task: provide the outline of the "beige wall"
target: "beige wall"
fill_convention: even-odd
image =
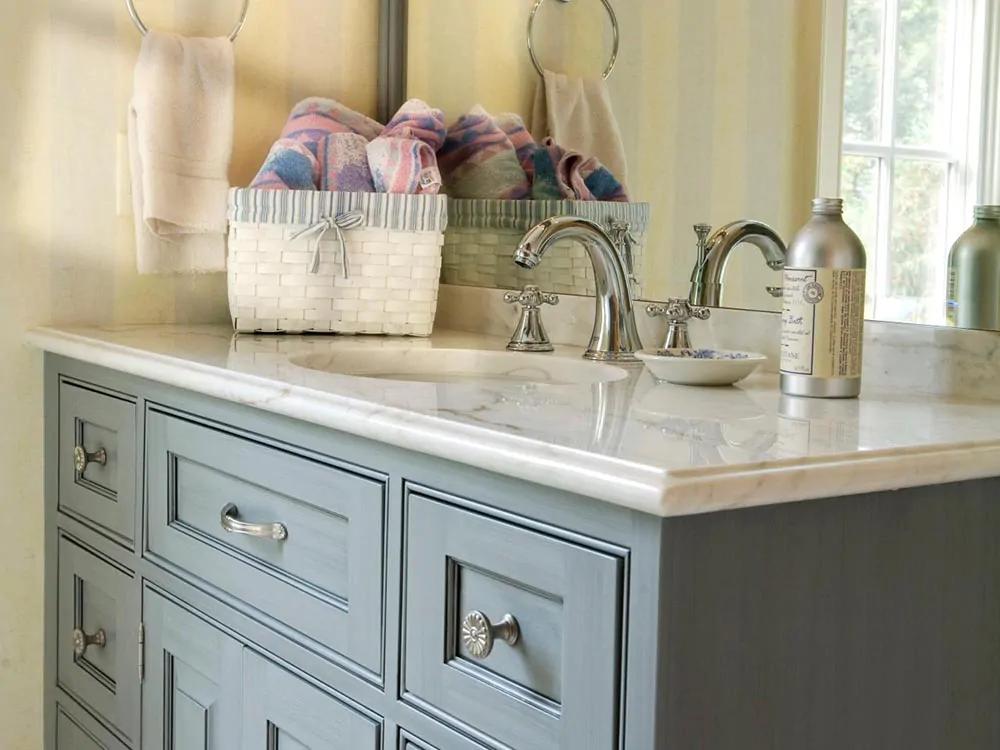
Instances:
[[[693,224],[703,221],[718,225],[746,216],[766,221],[787,238],[806,220],[815,188],[821,46],[822,3],[797,0],[614,0],[622,34],[621,53],[610,86],[630,161],[630,187],[636,199],[652,203],[653,223],[647,250],[651,297],[686,296],[694,251]],[[495,112],[509,110],[529,114],[537,79],[525,51],[525,25],[534,0],[410,0],[409,94],[429,99],[455,117],[477,101]],[[559,71],[579,74],[603,71],[610,46],[609,22],[598,0],[564,5],[550,1],[541,8],[535,42],[543,63]],[[734,255],[725,301],[728,305],[777,308],[762,287],[781,281],[747,247]]]
[[[0,749],[37,750],[41,749],[42,633],[42,566],[41,357],[21,344],[24,330],[43,323],[180,322],[226,320],[225,282],[223,277],[140,278],[135,274],[131,218],[116,216],[117,134],[122,133],[139,37],[119,0],[0,0],[0,230],[0,322],[0,423],[0,474],[3,541],[0,545]],[[373,114],[376,88],[377,4],[371,0],[254,0],[245,30],[237,44],[238,80],[236,151],[231,176],[235,185],[250,181],[294,100],[312,94],[331,96]],[[231,28],[240,0],[136,0],[148,24],[193,33],[217,33]]]

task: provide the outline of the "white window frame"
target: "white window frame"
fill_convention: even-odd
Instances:
[[[983,70],[970,77],[967,88],[956,95],[964,98],[970,121],[959,125],[958,131],[966,133],[963,143],[955,143],[948,152],[897,146],[889,147],[843,143],[843,111],[845,76],[847,0],[824,0],[824,25],[817,180],[818,195],[837,196],[841,194],[841,163],[844,155],[881,157],[883,168],[879,184],[889,180],[892,171],[887,165],[892,156],[908,156],[946,163],[949,167],[949,214],[947,224],[948,237],[955,237],[971,220],[971,207],[977,203],[1000,203],[1000,0],[971,0],[969,16],[959,18],[959,23],[987,29],[985,50],[969,50],[969,56],[982,54],[986,63]],[[879,243],[884,248],[888,247],[891,229],[890,201],[893,192],[891,181],[882,193],[883,204],[879,209]],[[888,286],[889,263],[879,263],[879,277],[870,281],[879,290]],[[944,264],[942,260],[934,288],[939,289],[941,298],[933,307],[944,310]],[[894,80],[894,55],[887,55],[882,86]],[[888,12],[894,15],[900,0],[888,0]],[[892,128],[893,123],[883,114],[882,129]],[[895,47],[889,38],[887,49]]]

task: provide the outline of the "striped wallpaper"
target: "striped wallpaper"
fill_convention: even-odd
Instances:
[[[222,321],[228,318],[224,276],[149,278],[136,276],[131,217],[118,215],[116,185],[134,63],[140,39],[121,0],[11,0],[4,3],[0,39],[0,249],[4,256],[0,278],[0,359],[2,363],[0,471],[4,486],[5,543],[0,547],[0,749],[23,750],[41,747],[43,519],[40,356],[23,346],[23,330],[48,322],[92,324]],[[373,115],[376,103],[378,3],[373,0],[252,0],[248,21],[236,45],[238,85],[235,154],[231,175],[234,184],[248,184],[294,101],[308,94],[326,94]],[[195,34],[227,34],[238,13],[242,0],[135,0],[147,25]]]
[[[618,66],[609,82],[629,157],[630,186],[635,199],[652,203],[652,222],[647,260],[652,298],[686,295],[694,251],[693,224],[704,221],[717,225],[748,216],[768,222],[788,239],[807,218],[815,187],[822,11],[821,0],[613,0],[621,24],[622,42]],[[455,117],[477,102],[496,112],[507,110],[530,114],[537,79],[525,49],[525,24],[534,0],[410,0],[408,94],[434,101]],[[602,71],[610,46],[609,23],[599,0],[582,0],[566,5],[549,0],[540,10],[535,39],[543,64],[563,72],[588,74]],[[724,301],[728,305],[775,310],[776,303],[763,288],[778,281],[749,247],[734,254]]]

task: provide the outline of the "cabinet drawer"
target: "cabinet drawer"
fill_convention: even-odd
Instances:
[[[385,485],[382,480],[365,477],[325,463],[151,410],[147,420],[147,555],[190,574],[196,585],[208,584],[247,603],[377,676],[382,670],[383,566]]]
[[[132,574],[84,547],[64,534],[58,541],[58,600],[57,681],[65,691],[116,728],[130,741],[136,738],[139,684],[138,629],[139,623],[135,581]]]
[[[119,742],[93,719],[78,709],[72,708],[65,704],[60,703],[56,705],[56,731],[55,750],[126,750],[126,747]]]
[[[404,649],[404,695],[433,707],[444,720],[472,726],[502,744],[520,750],[605,750],[617,746],[619,704],[623,560],[617,557],[412,494],[407,499]],[[517,624],[517,637],[512,646],[500,637],[489,638],[474,613],[481,613],[496,626],[509,614]],[[480,653],[472,655],[467,639],[473,641]]]
[[[59,506],[61,510],[96,525],[120,542],[130,546],[134,538],[136,481],[136,408],[134,403],[67,382],[60,384],[59,407]]]
[[[357,711],[323,691],[300,679],[252,651],[246,650],[244,654],[243,748],[293,748],[297,750],[377,750],[381,748],[381,723]]]

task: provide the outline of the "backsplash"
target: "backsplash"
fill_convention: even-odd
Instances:
[[[1000,401],[1000,333],[865,321],[864,385],[885,390]],[[690,326],[693,346],[759,352],[769,357],[765,371],[778,372],[780,316],[773,313],[714,308],[708,321],[691,321]],[[515,306],[503,302],[503,290],[441,285],[438,322],[442,328],[509,337],[519,317]],[[587,297],[562,295],[558,307],[546,307],[542,316],[552,342],[580,346],[588,344],[593,323],[594,299]],[[662,318],[650,318],[645,313],[645,302],[636,306],[636,319],[644,345],[648,348],[659,346],[665,339],[667,324]]]

